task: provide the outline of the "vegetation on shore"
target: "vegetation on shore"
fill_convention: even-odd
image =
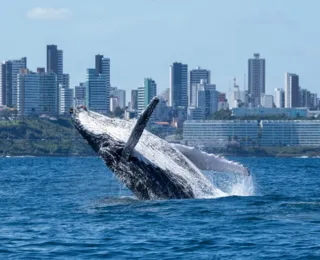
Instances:
[[[0,120],[0,156],[10,155],[11,156],[22,156],[26,155],[35,156],[75,156],[79,155],[84,156],[91,156],[95,155],[94,151],[91,148],[78,133],[72,124],[71,120],[68,118],[59,118],[56,120],[51,120],[47,118],[30,118],[32,119],[16,120]]]

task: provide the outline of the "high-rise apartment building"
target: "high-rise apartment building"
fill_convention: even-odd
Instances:
[[[0,103],[1,105],[5,105],[9,107],[16,107],[17,105],[17,81],[18,75],[21,69],[27,68],[27,59],[28,58],[24,57],[18,60],[12,60],[4,61],[1,65],[0,85],[1,99]]]
[[[95,69],[97,74],[103,74],[105,78],[106,91],[107,101],[107,106],[109,110],[110,108],[110,92],[111,84],[110,63],[110,59],[108,58],[106,58],[102,55],[99,54],[95,56]]]
[[[265,94],[265,78],[266,63],[265,59],[261,59],[259,54],[257,52],[255,55],[254,53],[254,58],[248,60],[248,89],[251,100],[251,105],[254,106],[260,106],[261,102],[261,98],[262,94]]]
[[[196,88],[197,84],[200,84],[201,80],[203,80],[209,84],[211,84],[211,74],[210,70],[202,69],[201,67],[197,67],[199,68],[190,71],[190,82],[188,94],[189,100],[189,106],[194,106],[194,105],[196,102]]]
[[[57,45],[47,45],[47,72],[52,72],[56,73],[58,86],[63,85],[63,51],[59,49]]]
[[[311,92],[306,89],[304,89],[300,88],[299,91],[299,100],[300,98],[299,105],[301,107],[306,107],[311,108]]]
[[[148,105],[154,96],[155,97],[157,94],[157,87],[156,83],[153,79],[149,78],[145,78],[144,80],[144,84],[143,86],[138,88],[138,115],[140,115]],[[155,119],[155,113],[153,113],[151,120]]]
[[[217,111],[218,107],[219,94],[216,90],[216,86],[212,84],[208,84],[203,80],[202,79],[199,85],[198,83],[197,98],[197,108],[201,108],[203,113],[203,119],[205,119]]]
[[[138,90],[131,90],[131,108],[129,108],[133,111],[137,111],[138,109]]]
[[[157,85],[155,81],[153,79],[149,78],[145,78],[144,81],[144,104],[145,108],[147,107],[150,102],[157,94]]]
[[[116,105],[116,107],[118,107],[122,109],[125,109],[126,105],[126,91],[122,89],[118,89],[117,87],[111,87],[110,90],[110,103],[112,99],[113,104],[110,104],[110,108],[111,112],[112,111],[115,109],[111,109],[112,108]]]
[[[298,107],[300,106],[299,83],[299,76],[295,74],[289,73],[285,73],[285,107],[288,108]]]
[[[74,107],[74,89],[66,87],[63,87],[59,88],[59,93],[60,99],[59,97],[60,102],[59,107],[59,114],[62,115],[68,114],[70,109]]]
[[[6,73],[6,67],[4,63],[1,63],[0,66],[0,106],[6,105],[6,87],[5,89],[6,79],[5,75]]]
[[[284,108],[285,106],[285,94],[283,89],[279,88],[275,88],[274,95],[274,103],[277,108]]]
[[[86,103],[88,107],[88,109],[92,110],[96,112],[107,114],[109,112],[110,108],[110,100],[108,88],[106,83],[107,81],[106,77],[107,78],[106,74],[101,74],[97,73],[96,69],[87,69],[86,81]]]
[[[59,111],[58,105],[57,94],[57,75],[53,72],[44,72],[42,71],[32,72],[26,69],[21,69],[17,77],[17,109],[19,114],[23,116],[30,115],[46,114],[47,115],[57,115]]]
[[[185,64],[174,62],[170,67],[170,87],[169,106],[173,107],[174,111],[175,110],[179,107],[183,107],[187,110],[188,102],[188,66]]]
[[[86,106],[86,87],[85,83],[80,83],[79,86],[75,86],[75,107],[77,107],[82,105]]]
[[[40,112],[49,115],[57,115],[59,111],[59,109],[58,104],[59,106],[58,97],[59,95],[57,87],[57,77],[56,73],[50,71],[43,73],[39,73],[40,81]]]
[[[40,74],[32,72],[27,69],[21,69],[17,77],[17,108],[19,116],[39,115],[41,111],[40,94],[41,89],[40,80]]]
[[[145,95],[144,87],[143,85],[143,87],[139,87],[138,90],[138,115],[139,115],[144,111],[145,107],[145,98],[144,93]]]

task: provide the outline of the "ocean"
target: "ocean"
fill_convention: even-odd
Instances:
[[[252,174],[250,181],[245,181],[239,177],[218,173],[206,173],[215,184],[227,191],[231,195],[223,198],[152,201],[139,201],[121,184],[104,165],[100,158],[81,158],[77,157],[63,158],[29,158],[0,158],[0,259],[291,259],[320,259],[320,159],[314,158],[233,158],[249,167]]]

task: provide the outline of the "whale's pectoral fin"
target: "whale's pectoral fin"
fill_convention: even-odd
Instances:
[[[148,106],[143,112],[137,121],[135,126],[132,131],[130,136],[122,152],[122,159],[129,160],[132,152],[139,140],[150,118],[159,101],[159,97],[154,97],[151,101]]]
[[[236,173],[244,175],[250,175],[249,169],[245,167],[241,164],[236,162],[231,161],[222,157],[221,157],[201,151],[195,148],[177,144],[171,144],[178,150],[194,164],[198,168],[201,170],[206,170],[210,171],[210,170],[214,171],[232,173]]]

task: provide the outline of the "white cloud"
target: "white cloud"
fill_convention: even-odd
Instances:
[[[59,9],[51,8],[45,8],[37,7],[32,9],[27,12],[26,16],[28,19],[37,20],[67,20],[71,18],[71,12],[69,9],[63,8],[57,8]]]

